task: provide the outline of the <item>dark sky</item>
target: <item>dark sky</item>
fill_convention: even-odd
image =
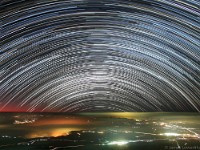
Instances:
[[[25,112],[85,112],[89,111],[93,112],[98,111],[158,111],[177,112],[181,111],[196,112],[200,112],[200,22],[199,18],[200,14],[200,5],[198,0],[191,1],[187,0],[174,1],[164,0],[104,0],[98,1],[86,0],[82,1],[74,0],[65,0],[61,1],[47,0],[18,1],[12,0],[3,0],[1,6],[1,28],[0,39],[1,43],[0,54],[0,112],[10,111]]]

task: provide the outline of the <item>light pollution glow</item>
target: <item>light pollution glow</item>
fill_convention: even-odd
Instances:
[[[130,133],[127,131],[131,130],[137,134],[145,134],[162,136],[171,137],[176,136],[180,137],[197,138],[199,137],[198,132],[190,128],[184,126],[188,124],[196,124],[199,126],[200,122],[199,121],[200,119],[198,113],[186,113],[188,114],[178,113],[80,113],[75,115],[59,114],[61,115],[53,114],[20,114],[20,113],[12,115],[12,114],[4,114],[0,113],[0,133],[5,133],[4,135],[22,136],[27,138],[46,137],[55,137],[59,136],[68,135],[72,131],[88,130],[93,129],[97,129],[99,134],[103,134],[107,130],[113,129],[114,124],[112,124],[113,121],[118,120],[122,126],[113,132],[119,132]],[[141,131],[141,130],[136,132],[135,130],[129,129],[125,126],[123,126],[124,121],[128,121],[129,120],[135,120],[137,124],[141,125],[140,121],[145,120],[146,123],[149,123],[148,120],[152,120],[152,124],[162,129],[162,130],[154,132],[149,133]],[[184,132],[180,133],[176,132],[176,128]],[[120,119],[126,119],[122,121],[122,123]],[[182,126],[176,124],[178,123],[182,125]]]
[[[85,120],[81,118],[77,118],[71,119],[67,118],[63,118],[57,117],[59,118],[46,118],[42,120],[39,120],[29,124],[29,126],[36,128],[36,130],[32,129],[35,130],[30,134],[26,135],[27,138],[44,137],[54,137],[67,135],[72,131],[77,131],[83,129],[81,128],[72,128],[73,126],[77,126],[84,125],[88,124],[87,120]],[[71,126],[69,127],[64,127],[66,126]],[[46,127],[48,128],[43,128]]]
[[[50,129],[39,129],[38,131],[36,130],[33,132],[25,136],[28,138],[44,137],[53,137],[64,136],[68,135],[71,131],[78,131],[82,129],[80,128],[62,128],[56,127],[53,129],[48,130]]]

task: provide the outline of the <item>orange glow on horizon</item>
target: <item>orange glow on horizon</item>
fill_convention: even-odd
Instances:
[[[39,120],[32,124],[35,126],[39,126],[52,125],[81,125],[89,123],[86,121],[88,120],[75,118],[74,119],[70,118],[48,118],[50,119]]]
[[[17,108],[19,107],[15,107],[18,105],[9,105],[5,106],[1,111],[0,109],[0,112],[27,112],[27,108],[23,107]],[[3,105],[2,103],[1,105]]]
[[[26,137],[28,138],[32,138],[45,137],[53,137],[66,136],[72,131],[77,131],[82,129],[79,128],[57,128],[53,129],[41,129],[37,131],[32,132],[32,133],[27,135]]]

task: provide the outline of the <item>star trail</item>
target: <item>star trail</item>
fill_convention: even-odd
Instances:
[[[0,39],[1,43],[0,58],[0,111],[51,112],[76,112],[99,111],[188,111],[200,112],[200,106],[200,0],[59,0],[32,0],[28,1],[24,0],[1,0],[0,12],[1,20],[1,28]]]

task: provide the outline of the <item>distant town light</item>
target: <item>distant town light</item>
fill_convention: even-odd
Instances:
[[[176,133],[164,133],[164,135],[169,136],[180,136],[180,134]]]
[[[107,144],[110,145],[119,145],[119,146],[128,144],[128,141],[113,141]]]

